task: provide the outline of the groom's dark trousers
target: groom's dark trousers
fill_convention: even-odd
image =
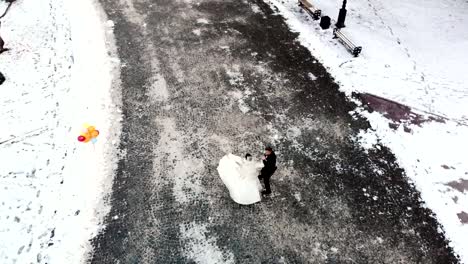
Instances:
[[[265,192],[267,193],[271,193],[270,180],[270,176],[271,178],[272,174],[267,174],[262,172],[262,174],[258,176],[259,179],[263,179],[264,184],[265,188]]]
[[[273,174],[276,170],[276,167],[272,168],[274,169],[267,169],[263,168],[261,171],[261,173],[258,177],[259,179],[263,179],[266,194],[270,194],[271,192],[270,183],[270,179]]]

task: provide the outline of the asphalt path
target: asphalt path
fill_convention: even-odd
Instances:
[[[121,142],[122,155],[113,186],[111,201],[112,209],[106,220],[106,228],[93,241],[94,250],[90,258],[91,263],[407,263],[458,263],[430,210],[423,207],[419,194],[396,163],[393,154],[382,145],[366,151],[354,140],[361,129],[369,129],[368,121],[350,112],[357,107],[344,95],[327,71],[296,39],[297,35],[289,30],[283,19],[261,1],[221,0],[160,0],[154,1],[132,0],[100,0],[109,18],[114,22],[118,53],[122,63],[121,76],[124,120]],[[221,157],[227,153],[242,155],[249,152],[258,158],[266,145],[274,146],[278,157],[278,169],[272,179],[273,195],[252,206],[239,206],[231,200],[215,169]]]

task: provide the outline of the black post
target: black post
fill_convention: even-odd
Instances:
[[[347,0],[343,0],[343,4],[341,10],[340,8],[339,13],[336,25],[337,28],[341,28],[345,27],[345,24],[344,24],[346,16],[347,11],[346,8]]]

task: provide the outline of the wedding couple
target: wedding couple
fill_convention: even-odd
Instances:
[[[224,156],[220,161],[217,169],[221,179],[229,191],[231,198],[237,203],[245,205],[252,204],[261,201],[261,194],[266,195],[271,194],[270,183],[270,178],[276,170],[276,155],[271,147],[267,147],[261,161],[255,161],[250,154],[246,154],[244,158],[231,154]],[[262,191],[262,190],[260,179],[262,179],[266,189]]]

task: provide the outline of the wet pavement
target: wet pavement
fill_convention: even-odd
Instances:
[[[354,139],[358,132],[369,127],[367,120],[348,113],[357,107],[345,97],[326,70],[296,39],[297,35],[289,30],[282,19],[261,1],[184,1],[100,0],[108,16],[114,23],[118,52],[122,63],[121,78],[123,94],[123,130],[121,142],[122,155],[113,187],[111,212],[106,220],[106,229],[93,240],[94,251],[90,257],[90,263],[438,263],[458,263],[430,211],[422,206],[419,195],[398,166],[392,153],[382,145],[366,151]],[[278,170],[272,178],[273,195],[260,203],[242,207],[232,202],[216,171],[218,160],[229,151],[240,156],[248,152],[259,157],[265,145],[273,145],[278,156]]]

